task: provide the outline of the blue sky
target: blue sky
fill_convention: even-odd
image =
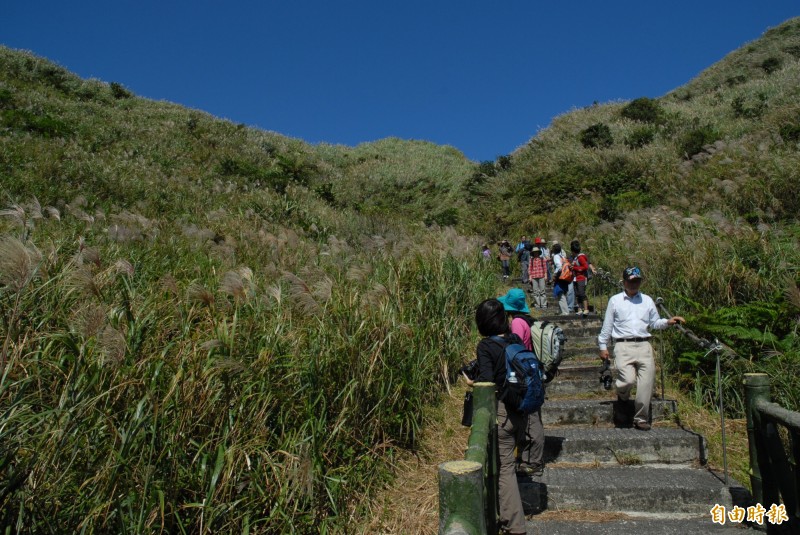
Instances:
[[[237,122],[305,140],[351,145],[392,136],[452,145],[476,161],[493,159],[523,144],[561,113],[597,102],[659,96],[683,84],[736,48],[759,37],[766,29],[800,14],[798,0],[591,1],[549,2],[530,0],[481,1],[405,0],[401,2],[294,0],[250,2],[232,1],[65,1],[5,0],[0,25],[0,45],[33,51],[84,77],[122,84],[141,97],[174,102]]]

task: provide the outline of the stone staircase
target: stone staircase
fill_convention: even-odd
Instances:
[[[606,391],[600,380],[600,362],[597,356],[597,338],[603,319],[593,314],[585,318],[574,316],[558,316],[555,309],[543,309],[531,314],[558,324],[567,336],[565,357],[558,376],[547,387],[547,399],[542,411],[545,433],[545,470],[542,476],[518,476],[526,513],[531,516],[526,531],[530,534],[637,533],[680,533],[684,534],[751,531],[744,525],[727,523],[723,526],[712,522],[710,510],[717,504],[730,508],[735,505],[747,508],[749,495],[737,482],[731,480],[726,487],[722,475],[706,468],[706,447],[705,438],[675,424],[676,401],[654,398],[651,404],[652,431],[641,431],[631,428],[619,413],[614,390]]]

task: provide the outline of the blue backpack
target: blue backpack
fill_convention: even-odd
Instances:
[[[520,343],[509,343],[500,336],[491,337],[505,346],[506,378],[500,394],[500,398],[508,408],[524,414],[530,414],[540,409],[544,402],[544,390],[541,379],[540,364],[535,354]]]

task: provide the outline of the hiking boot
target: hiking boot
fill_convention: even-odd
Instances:
[[[634,425],[635,429],[643,431],[648,431],[651,429],[651,425],[649,423],[645,422],[635,422]]]
[[[543,475],[544,465],[542,464],[535,464],[533,465],[521,465],[517,466],[516,471],[517,474],[526,475],[531,476],[538,477]]]

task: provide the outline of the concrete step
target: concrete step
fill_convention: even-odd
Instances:
[[[596,378],[589,377],[581,378],[563,379],[558,376],[551,382],[546,385],[546,394],[563,397],[568,395],[599,394],[605,391],[599,380],[599,372]]]
[[[647,432],[631,428],[611,428],[589,427],[580,428],[564,427],[550,427],[545,432],[545,442],[544,457],[547,462],[591,463],[614,464],[674,464],[705,463],[706,457],[705,441],[702,436],[683,429],[656,427]]]
[[[762,533],[746,525],[728,522],[724,525],[712,523],[710,512],[703,515],[680,515],[668,514],[640,516],[642,515],[624,515],[608,513],[606,519],[598,518],[594,521],[579,521],[542,518],[548,515],[538,516],[527,523],[527,535],[673,535],[677,533],[684,535],[726,534],[739,535]],[[591,511],[583,511],[582,518],[596,516],[600,513]]]
[[[559,381],[575,379],[592,379],[599,382],[600,373],[602,369],[599,359],[594,354],[594,359],[589,359],[580,361],[575,359],[564,360],[559,367],[557,376],[555,381]],[[618,373],[616,369],[610,369],[614,378]]]
[[[578,346],[572,345],[571,340],[562,347],[562,360],[584,360],[588,361],[593,360],[598,363],[600,362],[598,355],[598,348],[596,342],[592,345],[584,345]]]
[[[543,424],[548,429],[553,426],[566,425],[598,425],[605,426],[612,425],[614,421],[615,395],[612,399],[588,400],[569,400],[547,399],[541,413]],[[650,407],[651,420],[655,422],[668,420],[676,413],[677,403],[673,400],[652,399]]]
[[[731,487],[725,487],[722,477],[706,469],[670,465],[666,466],[643,465],[639,466],[608,466],[597,468],[546,467],[543,476],[517,476],[526,514],[549,510],[573,509],[618,512],[633,512],[709,515],[711,509],[716,503],[729,509],[735,504],[745,508],[749,503],[748,493],[737,482],[730,480]]]

